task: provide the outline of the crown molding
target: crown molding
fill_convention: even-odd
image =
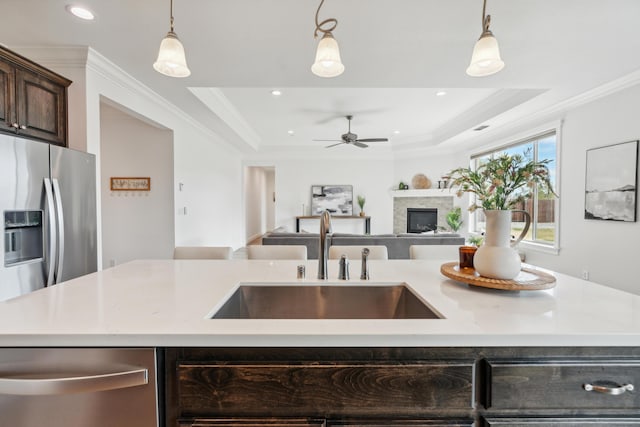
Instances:
[[[129,92],[133,95],[140,96],[168,111],[186,122],[191,126],[208,137],[215,138],[223,141],[218,134],[207,128],[185,112],[130,75],[120,67],[92,48],[88,48],[87,63],[87,69],[91,70],[115,85]]]
[[[12,46],[11,49],[32,60],[48,68],[68,68],[85,69],[87,62],[87,57],[89,48],[86,46],[67,45],[69,46]]]
[[[496,140],[516,139],[525,132],[534,133],[540,128],[549,127],[556,127],[555,123],[561,123],[568,112],[579,107],[640,84],[640,69],[619,78],[598,86],[582,93],[568,98],[553,105],[505,124],[492,126],[491,131],[480,137],[468,140],[456,145],[462,150],[469,150],[474,151],[473,147],[479,147],[487,145]],[[446,144],[436,145],[436,148],[444,148]]]
[[[133,97],[141,97],[163,109],[182,120],[190,127],[198,131],[208,138],[222,142],[224,146],[236,153],[240,152],[237,147],[225,140],[218,134],[201,123],[169,101],[130,75],[120,67],[92,48],[87,46],[15,46],[11,48],[21,54],[46,67],[61,69],[68,68],[89,70],[97,74],[106,80],[130,93]]]
[[[195,96],[209,109],[216,115],[246,143],[255,150],[259,149],[262,141],[260,137],[228,99],[219,88],[197,87],[188,87],[189,91]]]

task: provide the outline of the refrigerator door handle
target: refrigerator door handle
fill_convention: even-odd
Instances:
[[[47,269],[46,287],[54,284],[54,279],[57,256],[57,246],[58,248],[57,240],[56,217],[54,209],[54,204],[52,184],[50,178],[44,178],[44,182],[46,203],[49,224],[48,228],[49,240],[48,238]]]
[[[63,265],[65,250],[64,221],[62,204],[60,187],[57,179],[52,179],[57,217],[57,236],[59,244],[58,247],[58,260],[55,275],[55,283],[59,283],[62,276]]]
[[[51,378],[35,378],[29,377],[25,378],[13,377],[0,378],[0,394],[21,395],[55,395],[75,393],[84,393],[120,389],[148,384],[148,370],[145,368],[133,368],[133,370],[94,375]]]

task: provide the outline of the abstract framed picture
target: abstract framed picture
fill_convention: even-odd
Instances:
[[[353,190],[351,185],[313,185],[311,188],[311,216],[321,215],[325,209],[335,216],[353,216]]]
[[[636,222],[637,213],[638,146],[638,145],[637,140],[587,150],[586,157],[585,204],[585,219],[632,222]]]

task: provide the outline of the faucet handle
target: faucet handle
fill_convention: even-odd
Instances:
[[[341,280],[349,280],[349,262],[346,255],[343,254],[340,259],[339,262],[339,270],[338,279]]]
[[[363,280],[368,280],[370,279],[369,274],[368,264],[367,259],[368,261],[368,256],[370,252],[369,248],[363,248],[362,251],[362,257],[361,274],[360,279]]]

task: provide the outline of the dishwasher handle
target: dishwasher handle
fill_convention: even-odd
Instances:
[[[11,395],[59,395],[77,393],[85,393],[110,390],[120,389],[148,384],[148,370],[145,368],[136,368],[126,371],[95,375],[52,378],[33,378],[33,376],[26,375],[22,378],[17,376],[13,377],[0,377],[0,394]]]

